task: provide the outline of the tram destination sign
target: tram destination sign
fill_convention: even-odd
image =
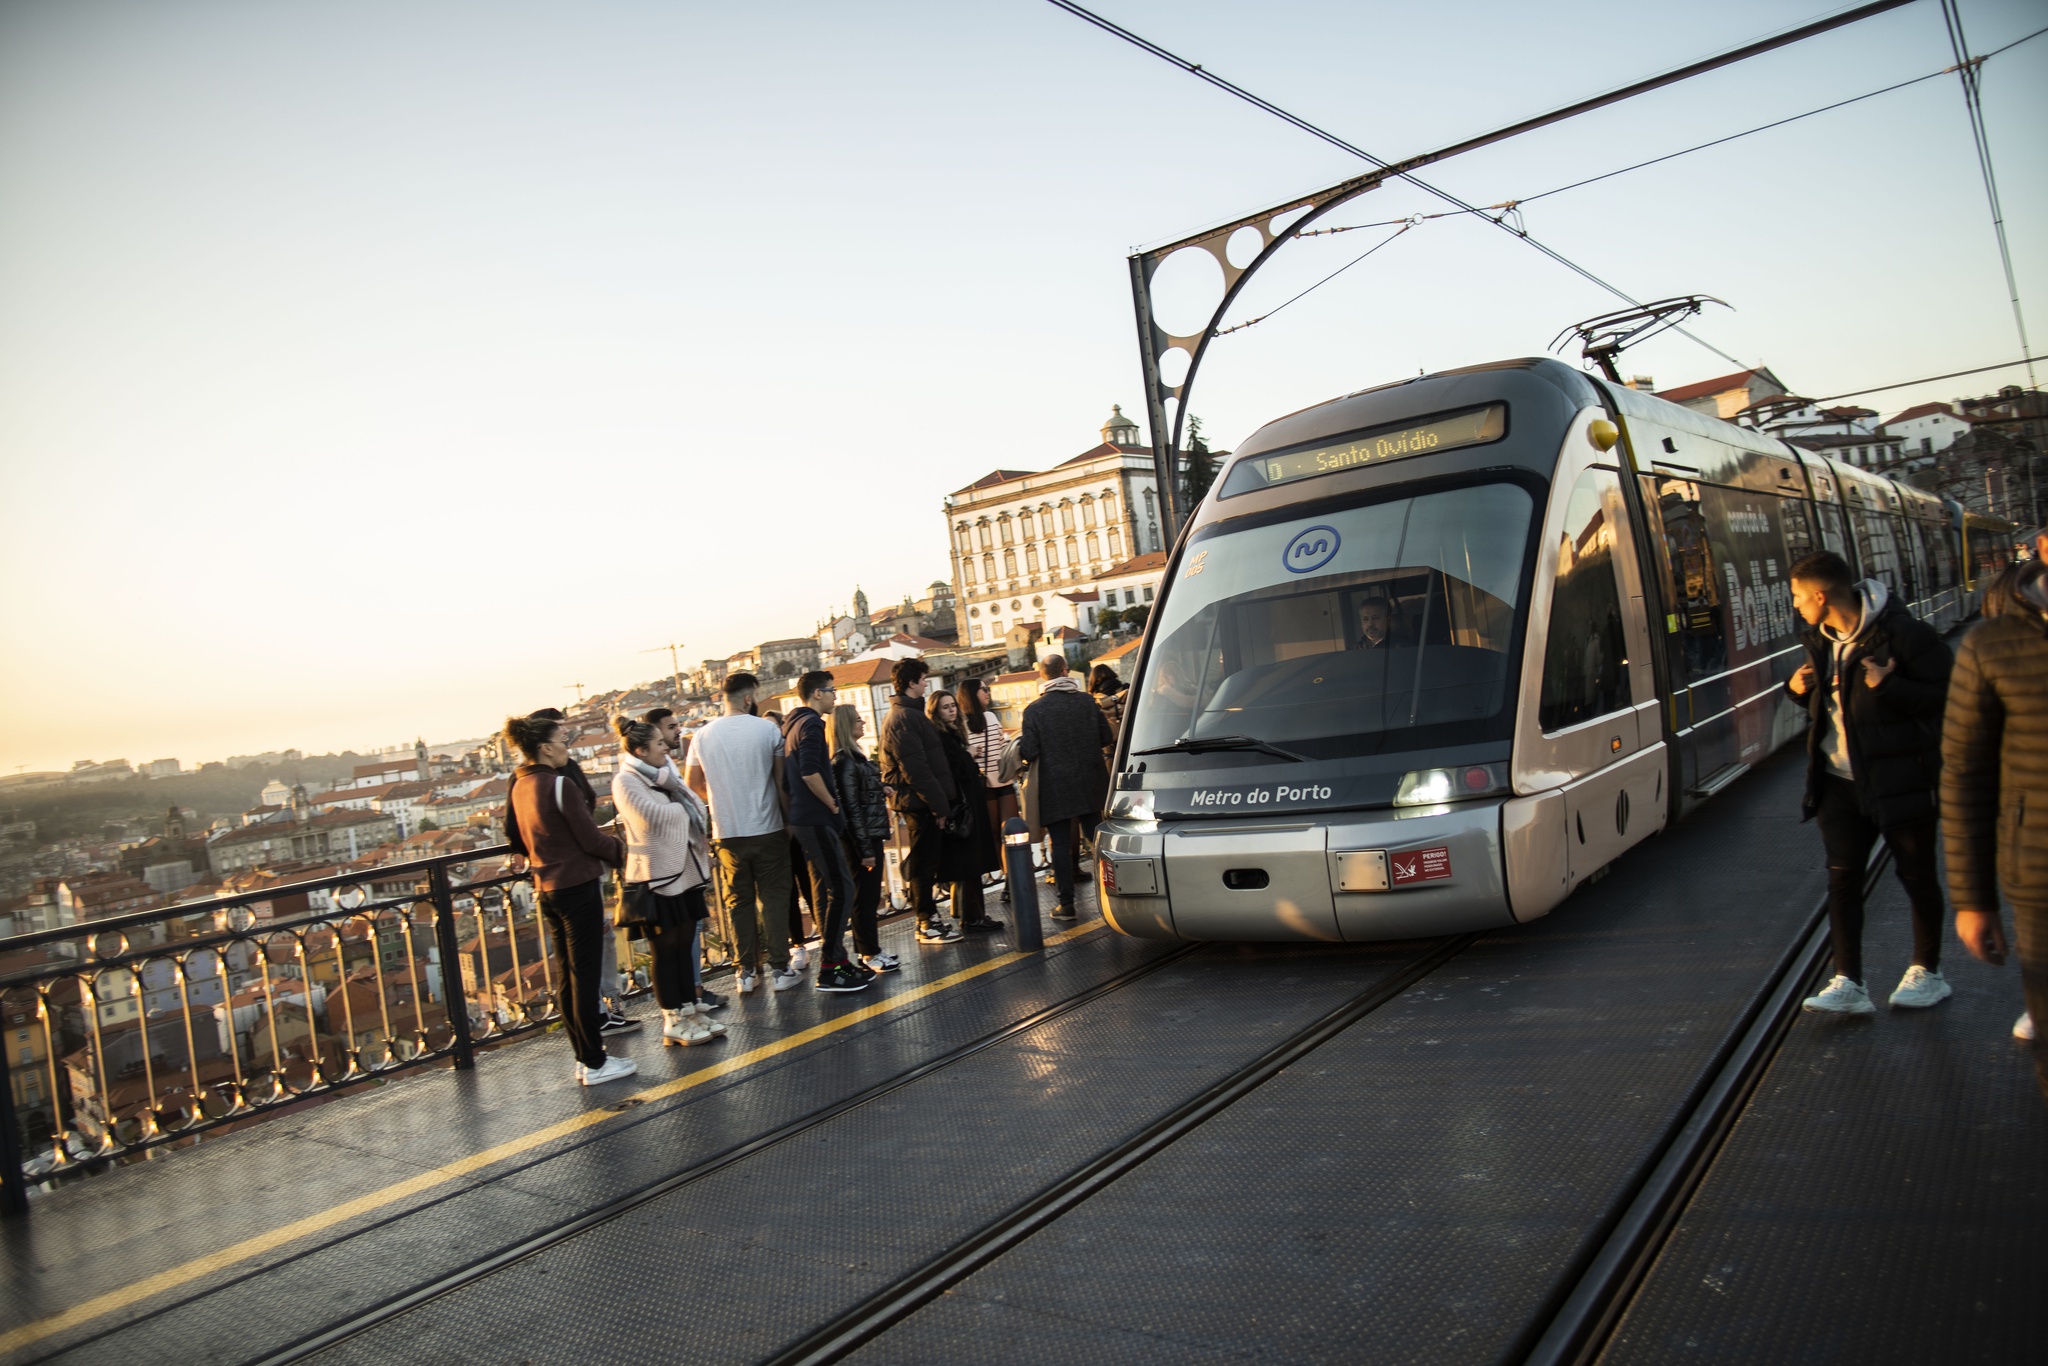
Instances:
[[[1506,405],[1498,403],[1457,413],[1351,435],[1336,443],[1270,456],[1255,456],[1242,461],[1230,472],[1224,497],[1326,474],[1404,458],[1495,442],[1506,434]]]

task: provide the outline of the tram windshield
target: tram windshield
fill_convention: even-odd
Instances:
[[[1533,500],[1520,486],[1497,482],[1321,513],[1217,535],[1189,546],[1154,626],[1155,642],[1137,688],[1130,753],[1210,750],[1200,742],[1241,736],[1313,760],[1505,738],[1509,733],[1510,652]]]

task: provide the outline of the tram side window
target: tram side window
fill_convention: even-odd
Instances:
[[[1850,522],[1854,530],[1864,577],[1880,580],[1895,594],[1901,590],[1900,561],[1890,519],[1883,514],[1862,506],[1851,506]]]
[[[1821,548],[1832,550],[1853,560],[1848,548],[1841,507],[1835,503],[1823,501],[1817,504],[1815,510],[1821,541]]]
[[[1617,525],[1622,496],[1617,475],[1597,468],[1582,474],[1569,499],[1564,530],[1550,551],[1554,558],[1556,577],[1548,627],[1539,716],[1544,731],[1556,731],[1628,706],[1631,700],[1620,597],[1614,558],[1621,551]]]
[[[1665,477],[1655,492],[1662,526],[1662,548],[1668,564],[1667,635],[1673,642],[1673,673],[1689,683],[1719,673],[1727,667],[1727,645],[1721,608],[1723,589],[1700,500],[1702,486],[1692,481]]]
[[[1923,539],[1928,548],[1936,591],[1945,591],[1957,587],[1958,575],[1955,555],[1949,528],[1937,522],[1920,522],[1919,526]]]

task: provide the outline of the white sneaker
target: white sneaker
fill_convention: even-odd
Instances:
[[[1828,985],[1820,994],[1806,999],[1803,1003],[1804,1010],[1811,1012],[1850,1014],[1871,1014],[1875,1009],[1864,987],[1840,974],[1832,978]]]
[[[775,992],[787,991],[801,984],[804,979],[802,973],[793,969],[773,971],[769,978],[771,990]]]
[[[727,1033],[727,1027],[701,1012],[691,1021],[696,1027],[703,1030],[712,1037],[720,1036]]]
[[[1895,1008],[1919,1008],[1930,1007],[1949,997],[1953,990],[1938,970],[1929,970],[1916,964],[1909,967],[1889,999],[1889,1004]]]
[[[805,972],[809,966],[809,958],[807,950],[803,944],[797,944],[792,947],[790,958],[790,968],[799,973]]]
[[[756,990],[759,984],[758,974],[754,971],[741,971],[737,977],[737,992],[742,995],[751,994]]]
[[[581,1085],[588,1086],[599,1085],[634,1075],[637,1071],[637,1064],[629,1058],[612,1054],[603,1065],[595,1070],[579,1065],[578,1080]]]
[[[2030,1013],[2023,1012],[2013,1026],[2012,1033],[2015,1038],[2026,1041],[2032,1041],[2035,1037],[2035,1028]]]
[[[664,1046],[687,1046],[709,1042],[715,1037],[709,1030],[704,1028],[690,1015],[681,1010],[662,1010],[663,1024],[662,1038]]]
[[[878,974],[900,970],[900,960],[894,955],[884,952],[878,952],[874,954],[860,955],[860,961],[868,968]]]

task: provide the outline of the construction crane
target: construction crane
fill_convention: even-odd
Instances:
[[[660,653],[664,650],[671,654],[672,677],[677,705],[680,706],[684,692],[682,683],[679,660],[679,651],[683,647],[681,642],[672,642],[667,645],[641,651],[643,653]]]
[[[585,685],[579,681],[568,685],[561,685],[565,688],[572,688],[576,691],[577,703],[579,709],[583,704],[583,690]]]

